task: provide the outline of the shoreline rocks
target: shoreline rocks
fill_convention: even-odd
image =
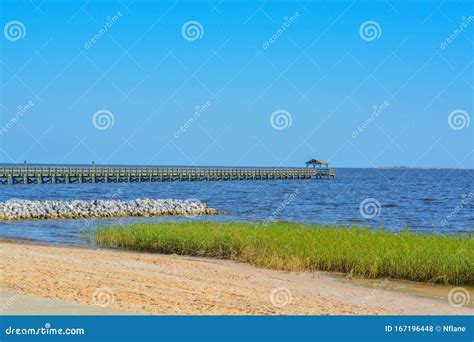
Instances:
[[[151,199],[146,198],[127,201],[121,200],[72,200],[68,201],[56,200],[24,200],[14,199],[0,202],[0,220],[56,219],[77,219],[100,218],[122,217],[129,216],[140,216],[145,217],[175,215],[186,216],[213,215],[217,215],[218,211],[212,208],[208,208],[205,203],[195,200]]]

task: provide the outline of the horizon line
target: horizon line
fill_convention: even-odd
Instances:
[[[164,164],[160,165],[154,164],[99,164],[92,162],[88,164],[80,163],[75,164],[73,163],[31,163],[26,162],[22,163],[0,163],[0,167],[7,166],[16,166],[20,167],[27,166],[61,166],[68,167],[72,166],[85,167],[89,166],[110,167],[170,167],[195,168],[234,168],[232,167],[239,168],[307,168],[304,165],[300,166],[288,165],[290,166],[269,166],[247,165],[174,165],[172,164],[168,165]],[[449,170],[474,170],[474,168],[454,167],[448,167],[444,166],[442,167],[426,166],[428,167],[418,166],[395,165],[389,166],[362,166],[358,167],[354,166],[337,166],[337,168],[348,169],[381,169],[400,170],[413,169],[436,170],[448,169]],[[332,168],[336,168],[336,166],[332,166]]]

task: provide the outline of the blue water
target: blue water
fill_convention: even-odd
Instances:
[[[0,222],[0,237],[30,239],[50,242],[76,244],[88,244],[88,237],[97,225],[121,224],[128,222],[151,222],[171,220],[242,220],[261,221],[270,219],[277,220],[353,225],[380,226],[392,231],[397,231],[407,227],[416,232],[446,234],[467,234],[474,226],[474,170],[379,169],[339,169],[335,180],[318,180],[195,182],[62,185],[30,185],[0,186],[0,202],[12,198],[37,200],[44,199],[99,199],[112,198],[117,199],[156,198],[197,199],[204,201],[211,207],[227,211],[228,215],[192,218],[165,217],[157,218],[125,218],[86,220],[47,220]],[[375,198],[380,205],[375,212],[369,212],[364,218],[359,209],[360,203],[367,198]]]

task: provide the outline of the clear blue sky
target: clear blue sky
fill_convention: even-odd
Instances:
[[[473,1],[2,1],[0,162],[300,166],[310,157],[328,159],[334,166],[372,167],[390,165],[473,168]],[[197,20],[197,38],[190,31],[183,35],[183,24]],[[113,123],[93,122],[94,113],[113,116]],[[13,20],[22,24],[17,32],[6,30]],[[292,120],[271,122],[272,112]],[[360,26],[370,20],[367,33]],[[384,105],[375,115],[373,107]],[[370,25],[375,29],[375,37],[370,35]],[[195,115],[196,106],[205,106]],[[450,126],[447,118],[454,111]]]

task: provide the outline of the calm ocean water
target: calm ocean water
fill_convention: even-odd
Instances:
[[[227,211],[228,215],[209,217],[187,218],[168,217],[160,218],[131,218],[84,220],[48,220],[0,222],[0,237],[29,239],[70,244],[89,244],[87,237],[96,226],[130,222],[203,219],[222,220],[248,220],[252,221],[277,220],[325,223],[347,225],[364,225],[372,227],[382,226],[389,230],[396,231],[407,227],[416,232],[450,234],[465,234],[474,227],[474,170],[379,169],[344,169],[338,168],[338,177],[334,180],[242,181],[212,182],[189,182],[114,184],[0,186],[0,202],[11,198],[36,200],[49,199],[113,199],[159,198],[198,199],[206,202],[208,206]],[[365,211],[360,209],[361,203]]]

